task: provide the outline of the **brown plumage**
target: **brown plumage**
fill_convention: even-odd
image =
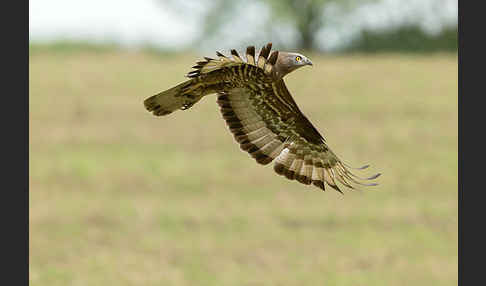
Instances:
[[[356,185],[373,186],[377,183],[364,183],[363,180],[374,180],[380,173],[368,178],[361,178],[350,172],[352,168],[345,164],[330,150],[322,136],[300,110],[290,94],[283,80],[284,76],[301,67],[313,64],[310,60],[301,54],[278,51],[271,52],[272,43],[267,43],[256,56],[255,47],[251,46],[246,49],[246,62],[233,48],[230,58],[216,51],[217,59],[205,57],[205,61],[199,61],[187,75],[188,80],[172,88],[150,97],[144,101],[145,108],[157,116],[167,115],[178,109],[187,110],[206,95],[218,93],[217,100],[221,113],[236,141],[240,144],[240,148],[248,153],[259,163],[265,165],[275,160],[274,170],[278,174],[307,185],[312,184],[325,191],[325,184],[340,192],[337,182],[354,190]]]

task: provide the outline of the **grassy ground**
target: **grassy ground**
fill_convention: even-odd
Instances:
[[[301,108],[341,158],[352,165],[372,163],[371,171],[383,172],[379,186],[362,192],[345,192],[344,196],[332,190],[324,192],[277,176],[270,166],[262,167],[238,148],[220,115],[214,97],[204,99],[188,111],[180,111],[163,118],[156,118],[143,109],[142,99],[185,80],[183,76],[199,57],[192,55],[165,57],[142,53],[81,51],[73,53],[37,51],[30,58],[30,285],[402,285],[457,285],[457,195],[457,127],[457,56],[448,54],[409,56],[394,55],[321,57],[310,55],[315,67],[302,69],[287,77],[287,85]]]

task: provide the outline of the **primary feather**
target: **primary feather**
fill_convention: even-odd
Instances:
[[[308,58],[300,54],[274,51],[270,54],[272,43],[261,48],[257,58],[253,46],[246,48],[246,62],[233,48],[230,58],[217,51],[217,59],[205,57],[205,61],[199,61],[187,75],[189,80],[170,89],[150,97],[144,101],[145,108],[156,116],[163,116],[179,109],[186,110],[206,95],[214,93],[218,94],[217,101],[222,115],[235,139],[239,143],[242,150],[249,153],[258,163],[265,165],[275,160],[274,170],[278,174],[307,185],[311,184],[325,191],[325,184],[340,192],[337,182],[354,190],[356,185],[372,186],[377,183],[365,183],[361,181],[376,179],[380,173],[364,180],[350,172],[351,168],[343,163],[328,147],[323,137],[300,110],[290,94],[283,80],[284,76],[300,67],[313,64]]]

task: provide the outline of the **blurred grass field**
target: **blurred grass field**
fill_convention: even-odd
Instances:
[[[378,186],[361,192],[346,191],[344,196],[331,189],[325,192],[277,176],[270,165],[262,167],[238,148],[221,117],[214,96],[206,98],[189,110],[157,118],[146,112],[142,104],[143,99],[183,81],[183,76],[202,55],[176,55],[156,56],[150,53],[115,51],[78,51],[71,53],[44,50],[30,54],[30,161],[30,214],[30,285],[420,285],[458,285],[458,229],[457,201],[458,167],[457,58],[456,54],[347,56],[327,56],[309,55],[315,66],[298,70],[286,78],[287,85],[302,110],[325,138],[334,152],[346,162],[356,166],[371,162],[369,174],[382,171]]]

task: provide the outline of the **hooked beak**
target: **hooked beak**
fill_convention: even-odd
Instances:
[[[306,65],[314,66],[313,65],[313,64],[310,59],[307,58],[306,61]]]

